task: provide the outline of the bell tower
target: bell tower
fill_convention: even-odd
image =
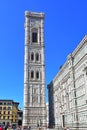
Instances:
[[[25,44],[24,69],[24,103],[23,120],[23,125],[24,127],[31,126],[42,126],[42,127],[46,126],[46,92],[45,75],[45,67],[44,50],[44,13],[28,12],[27,10],[25,13]]]

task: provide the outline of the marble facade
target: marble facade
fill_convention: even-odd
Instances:
[[[82,40],[74,51],[70,54],[69,54],[65,63],[60,69],[59,71],[52,81],[48,84],[49,106],[49,123],[50,127],[63,128],[68,126],[70,129],[74,128],[75,130],[79,130],[79,129],[83,130],[85,127],[87,130],[87,34]]]
[[[24,103],[23,120],[23,126],[25,127],[29,126],[34,127],[42,126],[42,127],[46,126],[46,95],[45,70],[45,66],[44,49],[44,13],[31,12],[27,11],[25,13],[25,44],[24,69]]]

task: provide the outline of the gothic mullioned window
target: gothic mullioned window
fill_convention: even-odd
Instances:
[[[31,71],[31,77],[33,80],[34,76],[34,71]]]
[[[37,70],[36,75],[36,79],[39,79],[39,72]]]
[[[39,55],[40,54],[36,53],[36,61],[39,61]]]
[[[31,53],[31,58],[32,62],[34,59],[34,55],[35,54]]]

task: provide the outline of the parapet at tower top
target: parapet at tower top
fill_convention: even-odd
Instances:
[[[25,11],[25,16],[28,17],[37,17],[44,18],[45,14],[42,12],[38,13],[40,12],[35,12]]]

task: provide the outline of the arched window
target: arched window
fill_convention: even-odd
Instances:
[[[37,42],[37,32],[33,32],[32,35],[32,42],[38,43]]]
[[[34,78],[34,71],[31,71],[31,78]]]
[[[39,79],[39,72],[37,70],[36,75],[36,79]]]
[[[39,55],[40,54],[36,53],[36,61],[39,61]]]
[[[32,30],[32,41],[33,43],[37,43],[38,41],[38,29],[34,28]]]
[[[31,53],[31,58],[32,62],[34,59],[34,55],[35,54]]]

